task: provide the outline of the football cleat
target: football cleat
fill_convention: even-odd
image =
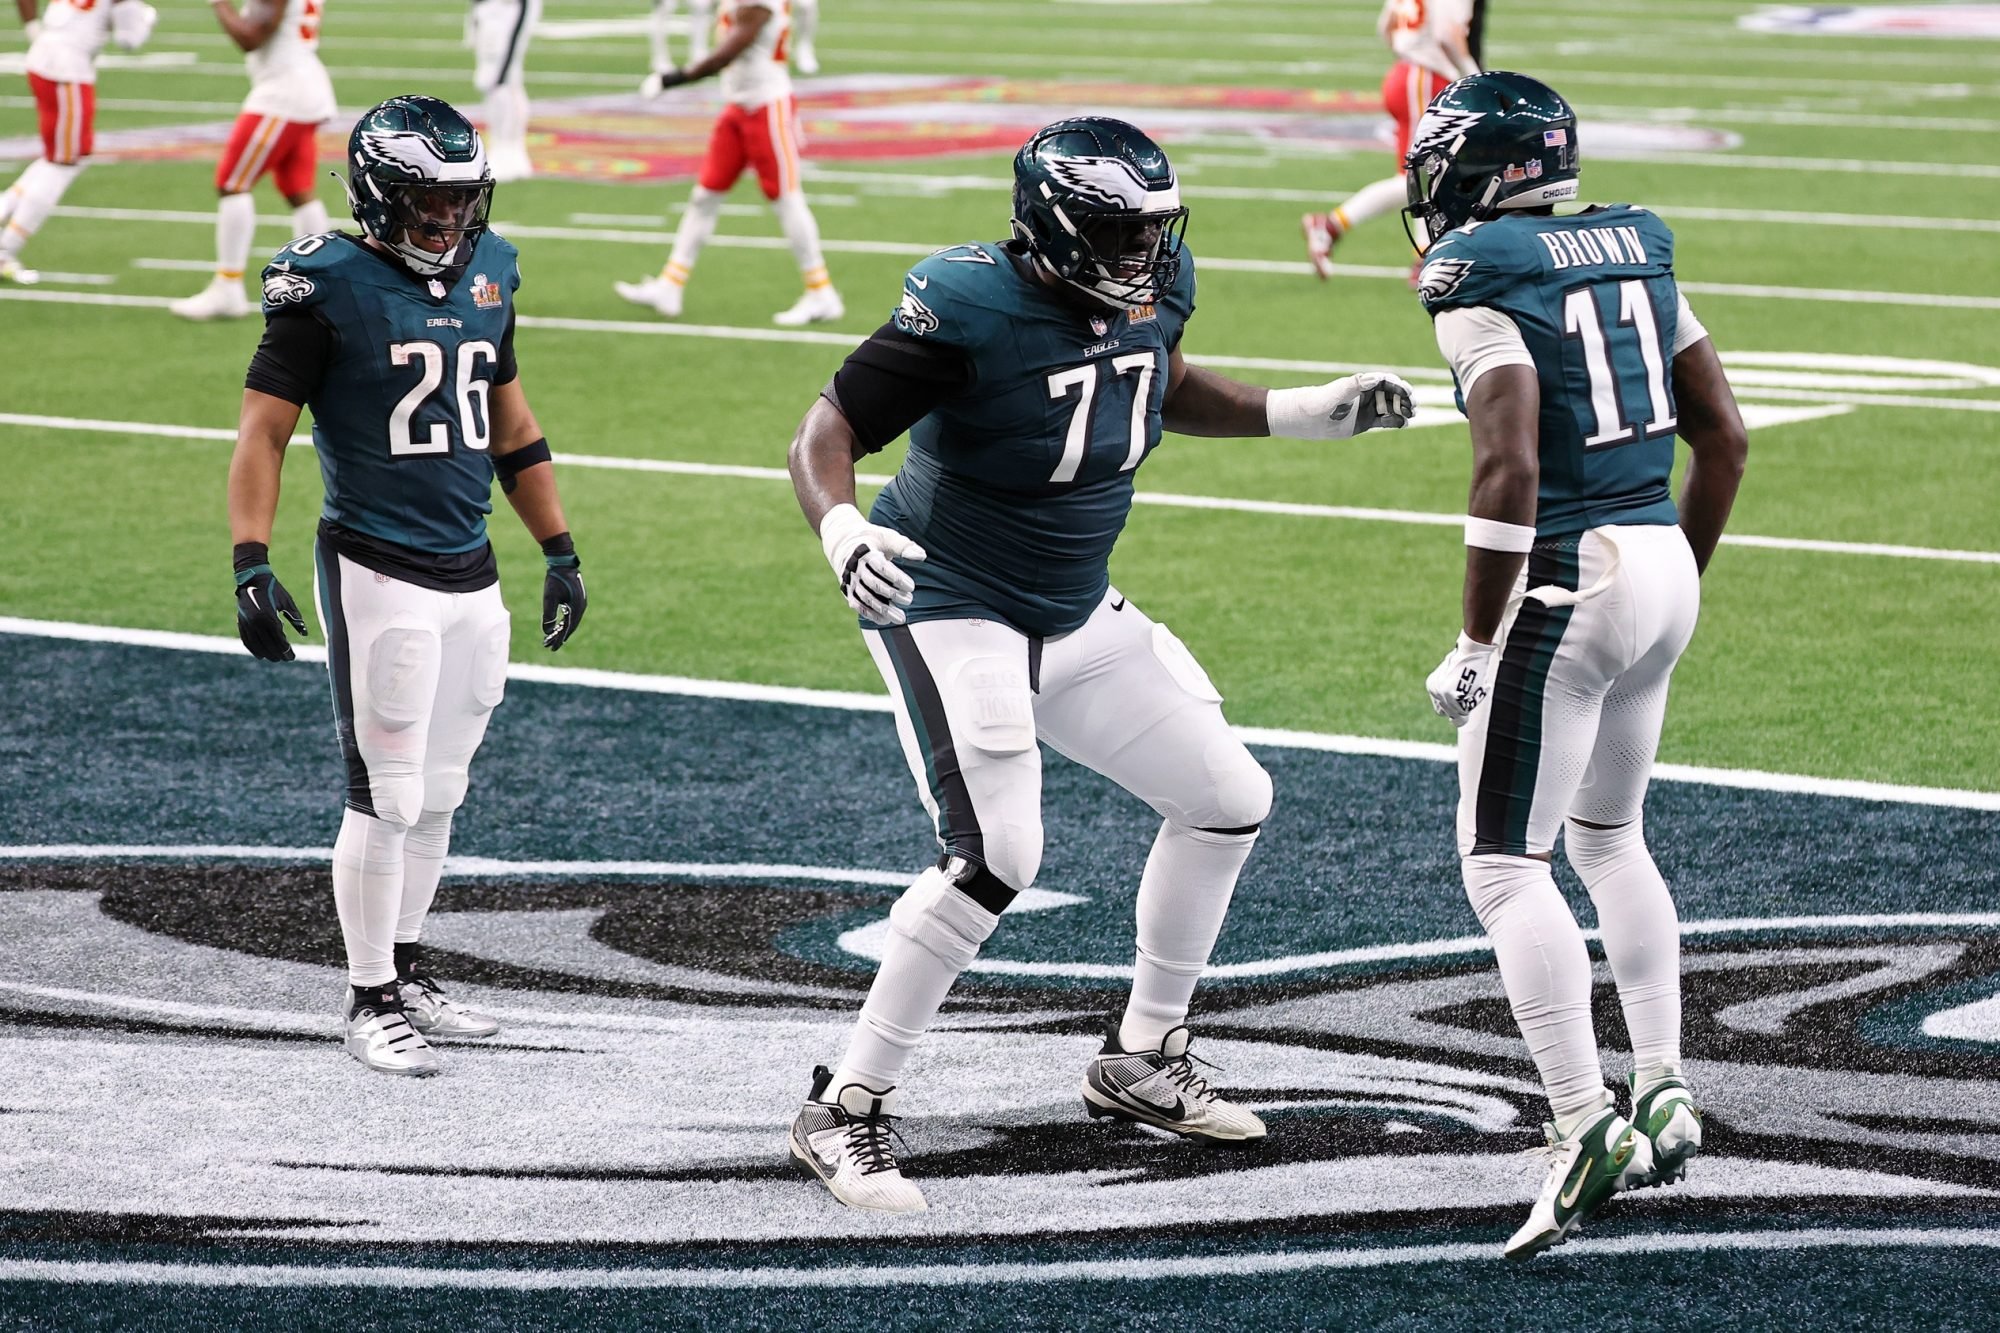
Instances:
[[[624,300],[646,307],[667,318],[677,318],[682,312],[684,287],[659,275],[638,283],[616,282],[613,289]]]
[[[351,997],[344,1017],[345,1045],[348,1053],[372,1070],[393,1074],[429,1077],[442,1071],[437,1054],[412,1025],[394,983]]]
[[[1653,1160],[1651,1173],[1637,1185],[1670,1184],[1684,1177],[1687,1161],[1698,1153],[1702,1142],[1702,1115],[1686,1082],[1678,1074],[1665,1076],[1641,1087],[1635,1074],[1630,1077],[1634,1128],[1651,1143]]]
[[[895,1088],[875,1090],[853,1083],[845,1085],[832,1100],[826,1100],[832,1073],[824,1066],[815,1068],[809,1097],[791,1126],[789,1150],[794,1160],[824,1183],[838,1201],[850,1207],[882,1213],[906,1213],[926,1210],[927,1205],[917,1185],[903,1178],[893,1149]]]
[[[793,306],[773,316],[773,322],[779,326],[796,327],[812,323],[842,319],[845,313],[844,305],[837,291],[831,285],[806,291]]]
[[[1323,281],[1334,276],[1330,256],[1338,235],[1331,214],[1311,212],[1303,215],[1301,221],[1308,257],[1317,276]]]
[[[23,266],[16,257],[0,257],[0,281],[24,286],[37,284],[41,279],[38,271]]]
[[[1195,1069],[1196,1059],[1189,1054],[1190,1034],[1184,1025],[1169,1030],[1158,1049],[1127,1053],[1118,1043],[1118,1021],[1113,1018],[1103,1046],[1087,1068],[1081,1087],[1086,1109],[1093,1118],[1110,1117],[1148,1125],[1192,1138],[1220,1142],[1241,1143],[1262,1140],[1268,1131],[1257,1115],[1224,1099]]]
[[[204,321],[245,318],[259,308],[247,300],[239,282],[217,277],[197,295],[170,303],[169,309],[175,316],[194,321]]]
[[[1549,1158],[1548,1173],[1527,1221],[1505,1244],[1505,1257],[1519,1261],[1559,1244],[1600,1209],[1617,1191],[1635,1186],[1654,1170],[1650,1142],[1610,1105],[1589,1117],[1569,1138],[1559,1137],[1553,1123],[1544,1127],[1547,1148],[1535,1152]]]
[[[425,1037],[446,1038],[481,1038],[496,1035],[501,1028],[496,1019],[475,1011],[448,998],[432,977],[422,973],[398,980],[399,995],[411,1026]]]

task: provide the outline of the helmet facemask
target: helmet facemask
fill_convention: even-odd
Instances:
[[[367,177],[367,184],[383,199],[389,220],[388,235],[376,237],[414,272],[426,278],[465,267],[487,223],[494,182],[449,183],[379,182]]]

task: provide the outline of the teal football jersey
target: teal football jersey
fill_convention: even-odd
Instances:
[[[1562,537],[1609,524],[1669,524],[1678,520],[1669,487],[1676,423],[1671,374],[1680,300],[1673,273],[1673,233],[1657,216],[1633,205],[1613,205],[1559,218],[1513,214],[1451,231],[1425,254],[1419,290],[1428,313],[1483,306],[1504,313],[1518,326],[1540,380],[1538,537]]]
[[[1185,250],[1175,284],[1156,305],[1094,312],[1043,284],[1002,244],[970,244],[936,252],[909,272],[894,324],[909,335],[962,350],[972,370],[971,386],[924,416],[910,429],[907,459],[871,509],[872,521],[905,533],[925,548],[927,561],[906,566],[917,585],[910,621],[965,617],[996,617],[1033,636],[1061,634],[1081,626],[1108,588],[1108,560],[1132,505],[1134,473],[1161,439],[1169,356],[1195,306],[1194,260]]]
[[[309,309],[334,333],[334,351],[312,399],[313,439],[324,485],[322,517],[343,528],[419,552],[449,556],[483,547],[492,486],[490,396],[519,274],[516,248],[488,230],[455,285],[423,281],[345,232],[303,238],[282,249],[262,273],[265,315]]]

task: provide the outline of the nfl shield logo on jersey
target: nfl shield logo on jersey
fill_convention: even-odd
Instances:
[[[1094,335],[1101,338],[1107,334],[1109,327],[1108,321],[1102,317],[1094,316],[1090,318],[1090,325]]]
[[[471,288],[471,293],[475,306],[481,309],[492,309],[502,304],[499,283],[489,282],[486,274],[480,273],[475,275]]]

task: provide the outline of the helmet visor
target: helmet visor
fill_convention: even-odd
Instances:
[[[467,234],[475,234],[486,225],[492,194],[492,181],[458,183],[400,183],[384,185],[383,193],[405,244],[440,256],[449,253]]]

